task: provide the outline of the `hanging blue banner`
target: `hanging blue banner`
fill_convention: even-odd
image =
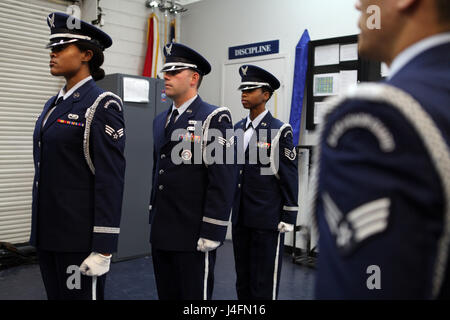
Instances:
[[[279,40],[275,40],[273,41],[263,42],[257,43],[238,46],[233,47],[229,47],[229,58],[230,60],[234,59],[238,59],[251,57],[279,53]]]
[[[303,104],[306,79],[308,64],[308,45],[310,41],[308,30],[305,30],[301,38],[296,47],[295,64],[294,72],[293,89],[291,105],[290,118],[289,122],[293,130],[293,143],[297,146],[299,142],[300,130],[302,114],[302,108]]]

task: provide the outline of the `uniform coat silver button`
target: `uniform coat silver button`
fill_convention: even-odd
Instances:
[[[241,184],[238,184],[238,188],[241,188]]]
[[[161,175],[165,172],[164,171],[162,168],[159,172],[160,176]]]
[[[159,190],[163,190],[164,188],[164,186],[163,185],[159,185]]]
[[[166,157],[165,154],[162,154],[161,157],[161,159],[164,159]]]

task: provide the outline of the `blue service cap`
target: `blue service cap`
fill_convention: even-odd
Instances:
[[[55,12],[48,15],[47,19],[47,23],[50,28],[50,41],[46,47],[49,48],[79,41],[83,41],[91,43],[97,46],[102,50],[106,49],[112,45],[112,41],[111,37],[100,29],[88,23],[68,14],[59,12]]]
[[[239,68],[239,72],[241,77],[241,83],[238,90],[250,90],[263,87],[268,87],[274,91],[280,87],[280,83],[278,79],[273,75],[267,71],[259,67],[252,65],[244,65]]]
[[[198,72],[202,75],[207,75],[211,70],[211,66],[207,60],[201,55],[194,50],[182,44],[173,42],[168,44],[164,47],[164,53],[166,60],[161,72],[166,72],[179,70],[186,69],[192,69]]]

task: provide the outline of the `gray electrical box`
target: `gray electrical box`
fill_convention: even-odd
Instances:
[[[169,108],[173,102],[165,96],[164,81],[159,79],[121,74],[111,74],[97,82],[98,86],[107,91],[113,92],[123,100],[126,138],[125,154],[126,162],[125,180],[121,222],[118,249],[117,253],[113,255],[113,261],[119,261],[151,254],[149,240],[150,231],[149,218],[149,204],[151,189],[153,158],[153,121],[156,115]]]

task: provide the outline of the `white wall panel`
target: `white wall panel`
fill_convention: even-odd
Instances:
[[[1,0],[0,5],[0,179],[0,241],[15,243],[23,243],[28,241],[31,224],[31,195],[34,172],[32,157],[32,138],[35,122],[45,103],[49,98],[57,93],[63,84],[62,78],[52,77],[49,72],[49,50],[44,48],[48,40],[49,31],[46,20],[47,15],[54,11],[65,11],[67,2],[59,1],[31,0],[27,1],[11,0]]]

